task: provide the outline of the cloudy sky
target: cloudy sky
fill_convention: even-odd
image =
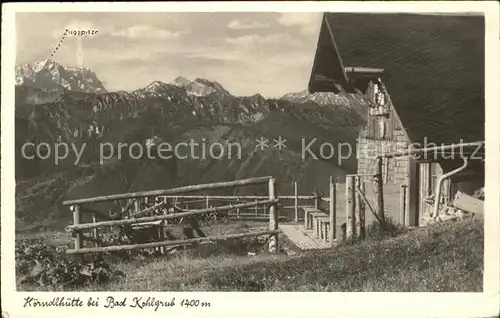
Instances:
[[[26,63],[48,59],[60,40],[65,29],[99,29],[98,36],[87,36],[82,39],[83,66],[91,68],[104,83],[107,90],[130,90],[143,87],[155,80],[169,82],[180,75],[190,79],[200,77],[218,81],[234,95],[249,95],[260,93],[268,97],[280,96],[286,93],[304,90],[307,86],[317,41],[321,18],[321,13],[219,13],[18,13],[16,17],[17,51],[17,63]],[[78,47],[76,37],[66,37],[53,59],[65,65],[78,66]]]

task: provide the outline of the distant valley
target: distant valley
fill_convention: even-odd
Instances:
[[[246,96],[234,96],[216,81],[178,77],[169,82],[156,81],[141,89],[130,91],[108,92],[95,73],[88,69],[68,68],[51,60],[20,66],[16,69],[16,119],[16,230],[34,230],[41,227],[63,226],[71,216],[59,202],[65,199],[117,193],[130,191],[169,188],[182,185],[238,179],[255,176],[273,175],[278,179],[280,193],[291,193],[294,179],[298,181],[302,192],[309,194],[317,188],[326,190],[329,175],[340,178],[356,169],[355,155],[339,164],[336,159],[326,160],[302,157],[303,140],[318,139],[310,149],[317,154],[319,145],[325,142],[333,144],[348,143],[354,146],[358,131],[364,124],[363,99],[352,94],[308,94],[304,92],[288,94],[280,98],[266,98],[260,95]],[[146,143],[152,140],[174,144],[191,140],[224,143],[232,142],[241,145],[242,158],[204,159],[136,159],[125,157],[120,160],[112,159],[99,163],[99,145],[103,143]],[[75,157],[71,156],[56,166],[52,160],[38,158],[24,159],[21,155],[21,147],[27,142],[52,144],[60,142],[86,146],[81,162],[75,167]],[[262,151],[254,147],[257,138],[277,139],[281,136],[287,139],[286,148],[281,150],[271,147]],[[265,189],[249,189],[245,190],[257,193]]]

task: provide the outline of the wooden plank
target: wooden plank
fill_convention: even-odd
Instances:
[[[484,201],[480,200],[460,191],[458,191],[453,202],[453,205],[458,208],[467,212],[482,215],[484,215]]]
[[[318,225],[319,229],[319,233],[318,237],[322,240],[326,239],[325,238],[324,228],[325,224],[321,219],[318,219],[319,227]],[[328,219],[327,222],[329,221]]]
[[[95,240],[95,242],[94,242],[96,247],[101,245],[99,244],[100,240],[99,229],[95,228],[93,231],[93,236]],[[97,222],[97,218],[95,214],[93,214],[92,217],[93,222],[95,223]]]
[[[80,223],[80,205],[75,205],[73,208],[73,224],[74,226],[78,226]],[[77,250],[81,248],[83,244],[82,234],[78,232],[75,233],[74,244],[74,249]]]
[[[308,229],[313,227],[311,212],[312,213],[322,212],[318,209],[313,207],[303,207],[305,217],[304,218],[304,226],[307,230]]]
[[[246,233],[236,234],[221,236],[208,237],[204,237],[182,240],[167,241],[159,242],[147,243],[131,245],[125,245],[102,247],[85,248],[68,250],[67,251],[68,254],[88,253],[96,253],[118,251],[152,248],[170,246],[180,245],[184,245],[201,242],[208,241],[221,241],[229,239],[249,237],[278,234],[282,231],[278,229],[278,230],[269,231],[265,231]]]
[[[314,207],[309,206],[305,206],[304,208],[303,206],[303,209],[308,211],[309,212],[320,212],[322,211]]]
[[[406,182],[407,187],[406,194],[406,199],[405,218],[406,226],[419,226],[418,217],[418,204],[419,206],[418,200],[419,196],[418,192],[419,176],[417,166],[417,161],[411,158],[408,163],[407,179]]]
[[[333,180],[332,176],[330,176],[329,206],[330,230],[328,234],[329,234],[329,242],[333,242],[336,235],[336,184]]]
[[[399,204],[400,214],[400,224],[404,226],[405,224],[405,220],[406,202],[406,185],[404,184],[402,184],[400,188],[400,200]]]
[[[276,202],[269,206],[269,231],[278,230],[278,214]],[[277,253],[279,251],[278,244],[278,236],[279,235],[275,234],[270,237],[269,242],[269,252],[273,253]],[[275,179],[271,178],[268,183],[269,201],[278,201],[274,198],[276,197],[275,186]]]
[[[298,186],[296,181],[294,181],[294,204],[295,218],[295,222],[298,222]]]
[[[318,216],[317,219],[322,222],[330,223],[330,218],[327,214],[326,216]]]
[[[304,214],[304,228],[307,229],[309,228],[309,209],[305,207],[303,208]]]
[[[354,232],[355,228],[354,201],[354,177],[346,177],[346,238],[349,239],[353,237]]]
[[[159,227],[157,228],[158,234],[158,238],[160,241],[164,241],[165,239],[165,233],[163,227]],[[162,246],[158,248],[161,255],[164,255],[166,253],[165,248],[166,247]]]
[[[429,194],[426,190],[427,186],[426,184],[428,171],[427,166],[429,166],[429,163],[421,163],[419,164],[418,165],[418,173],[420,174],[419,191],[419,210],[421,215],[424,211],[426,206],[427,205],[424,199]]]
[[[280,224],[279,227],[282,230],[283,234],[287,236],[294,245],[303,250],[308,250],[329,248],[331,244],[328,244],[321,240],[315,237],[311,230],[306,230],[301,226],[290,224]]]
[[[132,198],[139,198],[149,196],[160,196],[206,190],[228,188],[237,187],[254,184],[268,183],[272,177],[259,177],[257,178],[252,178],[226,182],[218,182],[214,183],[193,185],[170,189],[136,192],[111,195],[80,199],[63,201],[62,205],[68,205],[90,203],[94,203],[106,201],[118,200]]]
[[[146,222],[132,225],[132,228],[139,227],[147,227],[160,226],[164,224],[164,221],[162,220],[160,221]]]
[[[316,237],[318,237],[319,239],[320,235],[320,223],[318,217],[314,217],[314,221],[316,232],[315,231]]]
[[[360,200],[360,209],[359,213],[360,223],[360,232],[357,234],[359,235],[361,239],[365,239],[366,235],[366,203],[363,199],[361,195],[361,193],[366,193],[366,188],[364,180],[361,179],[361,183],[360,181],[359,187],[356,192],[357,195],[356,200]]]
[[[212,195],[208,196],[211,200],[230,201],[234,201],[238,199],[242,200],[249,199],[253,200],[256,199],[265,199],[269,197],[264,195],[256,196],[238,196],[240,195],[228,196]],[[190,199],[199,199],[206,198],[208,195],[161,195],[158,197],[169,199],[169,198]],[[312,195],[305,196],[298,195],[296,199],[303,200],[312,200],[318,196]],[[294,200],[295,196],[291,195],[287,196],[288,195],[276,195],[277,198],[284,200]]]
[[[383,158],[378,158],[377,163],[377,173],[374,177],[374,195],[376,200],[375,203],[375,210],[383,224],[385,224],[384,198],[383,195],[383,173],[382,168],[383,162]]]
[[[129,211],[128,215],[129,219],[133,214],[138,213],[139,213],[140,209],[140,198],[134,200],[134,213],[130,213]]]
[[[329,215],[323,212],[310,212],[309,214],[313,217],[326,217]]]
[[[355,225],[355,229],[354,233],[358,238],[361,234],[361,220],[360,216],[361,204],[361,198],[359,194],[359,191],[355,191],[354,200],[354,206],[355,214],[354,212]],[[355,189],[360,189],[361,187],[361,178],[357,176],[357,177],[354,178]]]

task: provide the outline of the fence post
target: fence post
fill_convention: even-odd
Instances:
[[[330,180],[329,185],[330,185],[329,198],[329,212],[330,230],[328,233],[329,237],[327,238],[332,246],[336,237],[336,184],[333,180],[332,176],[330,176]]]
[[[316,197],[314,199],[315,208],[318,209],[319,207],[319,198],[320,198],[319,194],[316,194]]]
[[[361,212],[361,199],[359,193],[360,186],[361,182],[361,177],[357,176],[356,176],[354,180],[354,196],[355,214],[354,212],[355,218],[354,216],[355,222],[355,230],[354,232],[357,238],[361,238],[361,216],[360,218]]]
[[[377,161],[377,172],[374,178],[374,187],[375,201],[376,199],[375,206],[375,211],[378,215],[380,219],[380,221],[384,224],[381,224],[381,229],[385,227],[385,217],[384,206],[383,191],[382,168],[382,162],[383,158],[378,156]]]
[[[304,210],[304,228],[306,231],[309,227],[309,219],[308,214],[306,209],[302,209]]]
[[[134,214],[140,211],[140,198],[136,198],[134,201]],[[130,211],[129,213],[129,218],[130,216]]]
[[[408,187],[404,184],[401,185],[400,194],[400,221],[401,225],[405,226],[406,199],[406,187]]]
[[[277,208],[277,204],[271,204],[269,210],[269,230],[277,230],[278,228]],[[278,237],[277,233],[270,236],[269,245],[269,252],[274,253],[278,252]],[[269,193],[269,199],[273,201],[276,197],[275,186],[275,178],[270,178],[268,187]]]
[[[298,222],[298,188],[297,181],[294,181],[294,204],[295,218],[295,222]]]
[[[361,239],[365,239],[366,235],[366,217],[365,210],[366,206],[364,201],[361,196],[361,193],[358,193],[357,200],[361,201],[360,202],[360,211],[359,215],[360,221],[360,231],[358,235],[359,235]],[[366,192],[366,189],[364,180],[360,179],[360,187],[359,191],[363,192],[363,196]]]
[[[160,242],[163,242],[165,240],[164,225],[164,221],[162,221],[158,226],[158,238]],[[165,248],[164,246],[160,246],[159,249],[160,254],[163,255],[165,254]]]
[[[207,208],[211,207],[209,205],[209,198],[210,197],[206,196],[206,208]]]
[[[95,245],[97,248],[100,244],[99,243],[100,241],[99,230],[100,229],[96,228],[93,230],[93,234],[95,241]],[[92,219],[93,223],[96,223],[97,221],[96,215],[94,212],[92,215]]]
[[[354,214],[354,177],[348,175],[346,178],[346,240],[352,239],[353,235],[355,223]]]
[[[78,204],[73,206],[73,224],[76,225],[80,224],[80,204],[79,206]],[[76,231],[75,233],[74,244],[74,249],[76,250],[81,248],[83,244],[82,239],[82,237],[80,231]]]

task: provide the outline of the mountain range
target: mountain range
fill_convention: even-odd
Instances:
[[[58,63],[52,60],[46,60],[34,63],[18,65],[15,70],[16,78],[16,85],[24,85],[30,87],[48,90],[56,90],[65,89],[73,91],[77,91],[91,93],[102,93],[107,92],[102,83],[97,77],[95,73],[88,68],[65,67]]]
[[[133,191],[169,188],[183,185],[230,180],[255,176],[274,175],[278,181],[280,193],[291,193],[294,180],[299,182],[299,192],[328,188],[328,174],[342,179],[345,174],[356,170],[355,154],[339,163],[336,156],[332,159],[322,159],[319,154],[322,143],[336,145],[347,142],[355,148],[357,133],[364,124],[364,99],[352,94],[309,94],[303,92],[270,99],[257,94],[252,96],[234,96],[218,82],[199,78],[191,80],[179,77],[168,83],[156,81],[143,88],[132,91],[108,92],[95,73],[88,69],[67,68],[51,60],[16,67],[16,107],[15,111],[16,149],[16,231],[62,226],[68,222],[71,214],[60,204],[61,200]],[[142,158],[138,161],[126,152],[119,160],[116,155],[100,163],[101,144],[136,143],[146,144],[152,140],[177,144],[194,140],[200,143],[237,143],[241,149],[241,157],[209,159],[186,158],[156,159]],[[76,156],[71,152],[69,156],[55,165],[52,157],[45,159],[31,148],[29,155],[34,155],[34,160],[21,157],[21,148],[26,142],[55,144],[63,142],[86,147],[79,163],[75,165]],[[281,137],[286,139],[286,148],[280,150],[271,146],[261,150],[255,147],[256,140],[262,137],[271,142]],[[265,189],[248,187],[231,192],[240,194],[259,193]],[[315,140],[309,149],[320,158],[304,154],[303,147]]]

